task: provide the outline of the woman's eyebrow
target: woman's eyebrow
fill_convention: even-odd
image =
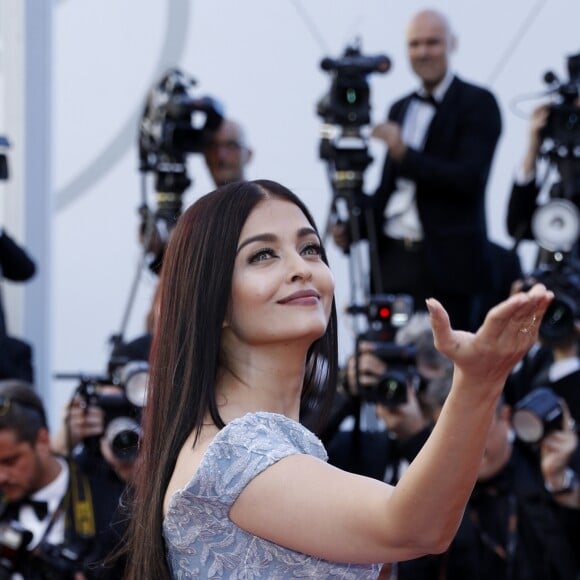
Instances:
[[[248,238],[241,242],[237,249],[237,254],[246,246],[251,243],[259,241],[264,242],[275,242],[279,237],[272,233],[262,233]],[[318,235],[314,229],[310,227],[304,227],[299,229],[297,233],[297,237],[301,238],[310,235],[316,235],[318,238]]]
[[[237,249],[237,254],[246,246],[251,243],[258,241],[273,242],[277,240],[277,236],[271,233],[262,233],[264,234],[259,234],[251,237],[241,242]]]

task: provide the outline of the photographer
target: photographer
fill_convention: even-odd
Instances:
[[[501,118],[495,97],[487,90],[459,79],[450,68],[450,59],[456,45],[456,39],[445,16],[435,10],[424,10],[413,16],[407,30],[407,47],[410,64],[420,83],[418,90],[397,101],[390,109],[387,121],[373,128],[372,135],[388,147],[380,185],[370,201],[374,228],[377,233],[377,255],[383,293],[411,293],[418,308],[422,308],[427,297],[436,296],[446,305],[454,327],[465,329],[473,327],[473,299],[476,294],[491,291],[492,267],[486,229],[485,210],[485,190],[494,153],[501,130]],[[346,225],[333,226],[332,233],[336,243],[346,250]]]
[[[110,469],[119,476],[119,482],[126,482],[130,480],[136,457],[129,446],[125,454],[120,452],[116,456],[111,449],[111,437],[107,435],[107,428],[111,422],[104,407],[107,403],[103,403],[98,401],[120,400],[113,405],[121,405],[121,401],[125,400],[123,390],[118,385],[110,384],[98,384],[95,389],[95,394],[90,396],[78,391],[73,396],[69,403],[65,406],[62,423],[52,445],[54,451],[65,456],[73,456],[90,470],[99,470],[103,473],[108,473]],[[126,415],[134,415],[131,411],[127,410]]]
[[[538,269],[514,286],[515,292],[540,280],[555,292],[556,297],[540,324],[537,344],[527,354],[508,379],[505,390],[507,402],[512,405],[516,404],[531,391],[539,387],[548,387],[564,400],[574,420],[580,422],[580,390],[578,386],[580,379],[580,262],[575,259],[570,259],[550,267]]]
[[[543,139],[542,134],[545,128],[551,106],[547,103],[543,103],[535,108],[530,118],[528,132],[528,138],[523,161],[517,169],[508,206],[507,219],[507,228],[510,235],[517,239],[534,239],[531,229],[531,222],[533,214],[538,207],[537,197],[540,192],[540,185],[536,180],[536,168]]]
[[[102,541],[103,551],[106,555],[103,577],[112,579],[121,577],[125,566],[125,560],[118,553],[130,515],[129,488],[135,469],[141,432],[140,424],[142,409],[145,402],[149,367],[145,361],[126,362],[110,367],[106,376],[73,376],[80,381],[74,394],[64,410],[63,420],[53,446],[56,451],[74,459],[90,477],[102,483],[104,491],[101,500],[101,509],[108,514],[109,524]],[[74,378],[65,374],[62,378]]]
[[[554,73],[548,70],[543,79],[550,85],[551,100],[535,107],[530,119],[527,145],[522,164],[517,170],[508,205],[507,222],[508,231],[518,244],[522,239],[534,239],[540,247],[538,263],[558,261],[560,253],[570,253],[575,258],[579,258],[578,235],[580,224],[580,158],[577,153],[580,140],[578,117],[580,110],[580,53],[567,57],[568,82],[560,82]],[[553,170],[559,178],[551,185],[547,201],[540,199]],[[546,167],[545,177],[540,178],[538,169],[542,161]]]
[[[509,200],[507,212],[507,225],[508,233],[518,242],[522,240],[535,240],[532,230],[532,220],[536,211],[544,204],[538,200],[543,190],[543,184],[538,178],[536,169],[541,156],[541,148],[545,138],[547,125],[553,105],[548,103],[543,103],[535,108],[530,117],[526,149],[523,160],[516,173]],[[563,183],[557,182],[550,190],[549,196],[552,200],[563,196]],[[573,181],[574,176],[572,171],[576,165],[576,172],[580,172],[580,159],[568,159],[565,164],[572,175],[567,176]],[[577,240],[571,253],[576,257],[580,257]],[[577,205],[580,200],[580,190],[578,190],[574,200]],[[580,109],[580,97],[575,100],[575,105]],[[564,159],[559,166],[564,167]],[[576,183],[576,187],[580,187],[580,183]]]
[[[238,122],[230,119],[223,119],[217,129],[209,133],[203,149],[204,159],[209,172],[216,187],[227,183],[246,179],[246,168],[253,156],[253,152],[248,144],[245,130]],[[146,322],[146,333],[128,342],[119,343],[115,345],[111,355],[111,359],[121,359],[126,361],[137,360],[148,360],[152,340],[157,296],[155,293]],[[145,248],[149,256],[149,268],[157,275],[160,271],[170,232],[163,228],[163,236],[155,226],[145,237],[146,229],[146,224],[141,224],[139,231],[140,242]]]
[[[580,542],[577,480],[568,475],[576,465],[573,454],[578,452],[578,440],[572,422],[566,420],[544,436],[538,445],[532,446],[515,437],[512,409],[500,400],[488,435],[479,470],[478,479],[457,533],[448,551],[441,556],[431,556],[399,564],[397,580],[457,580],[465,578],[503,580],[574,580],[580,572],[580,562],[574,549]],[[432,380],[427,389],[426,397],[436,409],[441,407],[449,390],[450,378]],[[564,481],[570,489],[561,487]]]
[[[232,182],[246,179],[246,167],[252,159],[253,152],[248,144],[245,131],[239,123],[231,119],[223,119],[217,130],[212,133],[203,151],[205,162],[216,187]]]
[[[478,577],[473,575],[477,570],[481,578],[510,579],[567,580],[575,578],[580,571],[580,564],[573,549],[578,545],[578,511],[562,507],[559,503],[560,489],[552,488],[552,492],[545,489],[556,474],[548,476],[547,466],[544,475],[540,470],[540,460],[535,452],[513,437],[510,408],[504,404],[498,406],[495,419],[490,430],[476,485],[457,536],[450,548],[448,564],[449,570],[456,569],[463,570],[461,577]],[[545,440],[542,444],[542,462],[545,466],[555,462],[550,457],[550,442]],[[553,433],[552,437],[566,437],[569,427],[567,423],[562,430]]]
[[[246,179],[246,168],[253,156],[253,152],[248,144],[245,130],[237,121],[223,118],[216,130],[207,132],[202,151],[207,168],[216,187],[235,181],[240,181]],[[150,256],[150,269],[157,274],[160,270],[163,256],[170,231],[161,231],[156,227],[146,239],[145,234],[146,224],[141,224],[140,229],[140,244],[147,243],[146,249]]]
[[[423,445],[431,430],[433,420],[431,407],[424,396],[425,386],[432,378],[445,375],[450,369],[450,361],[435,349],[429,319],[424,313],[418,312],[413,315],[406,324],[397,331],[394,344],[386,343],[389,356],[381,355],[381,344],[364,339],[358,343],[357,354],[349,358],[344,377],[344,388],[358,404],[352,406],[353,412],[364,413],[369,406],[387,430],[362,432],[364,425],[356,424],[354,431],[340,431],[328,445],[329,462],[348,470],[395,484]]]
[[[130,515],[128,486],[132,480],[135,468],[137,453],[134,431],[137,427],[130,410],[121,411],[125,399],[122,387],[112,384],[91,384],[91,395],[86,394],[86,385],[81,384],[64,410],[62,423],[52,446],[54,451],[72,459],[94,480],[102,483],[104,490],[100,499],[100,508],[106,513],[109,520],[107,530],[102,539],[102,551],[105,556],[102,578],[116,579],[122,576],[125,564],[124,557],[117,556]],[[122,418],[125,422],[125,431],[116,434],[111,412],[128,416]]]
[[[564,507],[580,508],[580,481],[579,477],[580,459],[576,423],[572,418],[564,401],[560,400],[563,411],[562,427],[548,432],[541,441],[540,448],[540,456],[542,473],[546,486],[551,492],[555,500]],[[576,536],[580,541],[580,514],[574,514]]]
[[[2,578],[23,578],[27,580],[97,578],[110,578],[100,563],[107,553],[107,538],[111,516],[106,500],[108,488],[103,480],[88,475],[74,460],[54,454],[51,447],[45,412],[42,402],[30,386],[18,381],[5,381],[0,386],[0,403],[3,411],[0,415],[0,491],[2,495],[2,511],[0,517],[0,572]]]
[[[547,338],[543,339],[540,333],[540,340],[552,351],[553,362],[545,371],[537,376],[532,386],[538,386],[545,385],[553,389],[559,396],[565,400],[574,420],[580,421],[580,391],[578,387],[580,383],[580,369],[579,342],[580,336],[578,319],[572,323],[568,337],[556,342],[552,342]]]

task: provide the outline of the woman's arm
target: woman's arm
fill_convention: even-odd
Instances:
[[[491,419],[508,373],[535,341],[539,322],[554,295],[538,284],[529,292],[516,295],[492,309],[476,334],[451,330],[446,312],[437,301],[428,302],[437,349],[454,361],[455,371],[452,388],[431,436],[396,487],[342,471],[304,454],[286,457],[257,476],[243,491],[230,512],[231,519],[243,529],[286,547],[327,559],[346,562],[383,562],[407,559],[445,550],[453,538],[475,481]]]

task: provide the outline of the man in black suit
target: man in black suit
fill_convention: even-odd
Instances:
[[[416,308],[423,309],[425,297],[434,296],[444,302],[455,327],[472,328],[472,300],[474,295],[491,290],[492,266],[489,254],[485,213],[485,190],[494,153],[501,131],[500,112],[494,96],[487,90],[462,81],[449,69],[449,58],[457,43],[445,16],[433,10],[424,10],[413,16],[407,31],[408,52],[411,66],[421,83],[419,90],[397,101],[390,110],[388,120],[373,129],[372,136],[383,141],[388,148],[380,185],[371,202],[377,236],[376,248],[381,277],[381,292],[410,293],[415,299]],[[336,243],[342,246],[340,232],[336,228],[333,232]]]
[[[120,578],[119,562],[111,563],[103,561],[119,541],[116,525],[117,508],[124,485],[83,469],[77,461],[57,455],[52,450],[44,406],[32,386],[21,381],[9,380],[0,382],[0,549],[0,577],[33,580],[49,578],[84,578],[88,580]]]
[[[5,318],[3,305],[0,297],[0,379],[15,378],[26,381],[31,382],[33,378],[32,349],[28,343],[9,335]],[[22,282],[27,281],[35,275],[36,265],[28,253],[11,238],[1,226],[0,229],[0,276],[11,281]]]

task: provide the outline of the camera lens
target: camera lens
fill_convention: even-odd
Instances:
[[[105,436],[115,456],[122,461],[132,461],[137,457],[138,451],[138,446],[141,435],[141,429],[139,424],[134,420],[128,417],[117,417],[108,424],[105,432]]]
[[[149,366],[146,361],[134,361],[125,365],[119,372],[119,381],[124,387],[126,396],[130,403],[141,409],[145,404],[146,400]]]
[[[539,335],[546,343],[551,344],[568,338],[574,335],[575,329],[575,317],[574,313],[575,309],[573,302],[564,295],[557,295],[548,308],[542,319],[539,330]]]
[[[553,390],[546,387],[541,387],[532,391],[520,401],[515,406],[512,424],[518,438],[527,443],[535,443],[539,441],[550,431],[561,428],[563,417],[563,410],[559,400]]]
[[[407,403],[407,377],[404,373],[396,371],[388,371],[380,380],[376,387],[376,402],[387,407],[395,407]]]

